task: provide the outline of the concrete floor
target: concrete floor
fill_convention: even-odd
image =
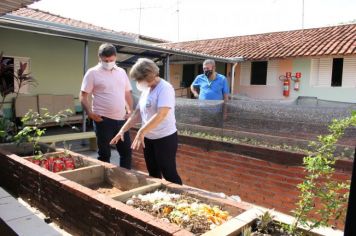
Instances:
[[[111,163],[116,165],[119,166],[120,164],[120,157],[116,149],[112,148],[111,153],[111,160],[110,158]],[[97,152],[92,151],[88,150],[78,150],[77,152],[75,148],[71,150],[78,153],[79,153],[83,155],[91,157],[96,159],[98,155]]]

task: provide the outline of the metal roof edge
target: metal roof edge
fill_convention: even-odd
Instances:
[[[49,35],[69,38],[86,41],[105,42],[116,44],[123,46],[131,47],[155,51],[168,54],[173,54],[196,58],[199,59],[213,59],[220,62],[231,63],[236,63],[244,60],[242,57],[227,58],[204,54],[174,49],[167,49],[162,47],[139,43],[132,40],[132,38],[121,36],[117,34],[107,32],[97,31],[89,29],[83,29],[76,27],[68,26],[63,24],[37,20],[25,17],[10,15],[12,14],[7,14],[0,17],[0,27],[37,33]]]

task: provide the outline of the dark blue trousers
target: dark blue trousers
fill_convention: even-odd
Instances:
[[[104,121],[100,122],[94,122],[94,128],[96,135],[97,139],[98,153],[98,160],[106,162],[110,162],[111,152],[110,140],[117,134],[126,121],[122,120],[114,120],[106,117],[102,117]],[[120,167],[125,167],[123,168],[131,169],[131,162],[132,158],[131,143],[129,132],[124,133],[124,141],[120,140],[116,145],[116,148],[120,156]]]

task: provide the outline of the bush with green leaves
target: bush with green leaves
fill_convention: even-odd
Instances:
[[[14,128],[14,123],[8,119],[3,117],[0,117],[0,143],[11,142],[13,138]]]
[[[334,120],[329,127],[330,134],[317,137],[319,142],[312,142],[311,145],[315,147],[315,151],[306,156],[303,161],[306,173],[305,179],[298,187],[300,193],[296,208],[293,212],[296,220],[293,224],[289,226],[289,232],[294,236],[298,226],[302,226],[310,230],[323,226],[327,227],[332,226],[331,223],[340,220],[344,220],[346,215],[346,211],[349,194],[350,181],[345,182],[334,178],[335,170],[334,166],[338,158],[335,156],[336,144],[343,135],[346,129],[350,127],[356,126],[356,112],[353,112],[351,117],[346,118],[339,120]]]
[[[38,112],[34,112],[31,110],[28,112],[26,114],[21,120],[24,125],[22,129],[15,135],[15,139],[16,143],[28,142],[33,144],[33,155],[40,155],[41,153],[39,143],[40,137],[45,133],[46,129],[42,127],[45,123],[56,123],[62,126],[66,124],[65,119],[73,113],[70,109],[64,110],[57,113],[53,115],[49,113],[47,109],[42,109],[44,114],[39,114]]]

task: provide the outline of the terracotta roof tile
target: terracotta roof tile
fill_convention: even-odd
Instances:
[[[122,31],[116,31],[88,23],[81,21],[69,18],[67,18],[47,12],[36,9],[29,8],[25,7],[15,11],[11,12],[12,15],[30,18],[32,19],[62,24],[83,29],[93,30],[103,32],[107,32],[123,36],[126,36],[133,39],[142,38],[148,39],[158,43],[167,42],[166,40],[150,37]]]
[[[7,13],[18,9],[31,4],[37,1],[39,0],[37,0],[5,0],[0,1],[0,16],[1,16]]]
[[[318,28],[278,32],[250,35],[223,38],[172,43],[160,44],[161,47],[172,49],[177,49],[223,57],[242,57],[249,60],[254,60],[280,58],[290,57],[309,56],[340,55],[351,55],[356,54],[356,24],[345,24],[347,25],[334,26]]]
[[[77,27],[85,29],[89,29],[104,32],[119,33],[102,27],[76,20],[67,18],[65,18],[61,16],[35,9],[27,8],[21,8],[21,9],[14,11],[11,13],[12,15],[24,17],[33,19],[38,20],[56,23],[64,24],[68,26]]]

